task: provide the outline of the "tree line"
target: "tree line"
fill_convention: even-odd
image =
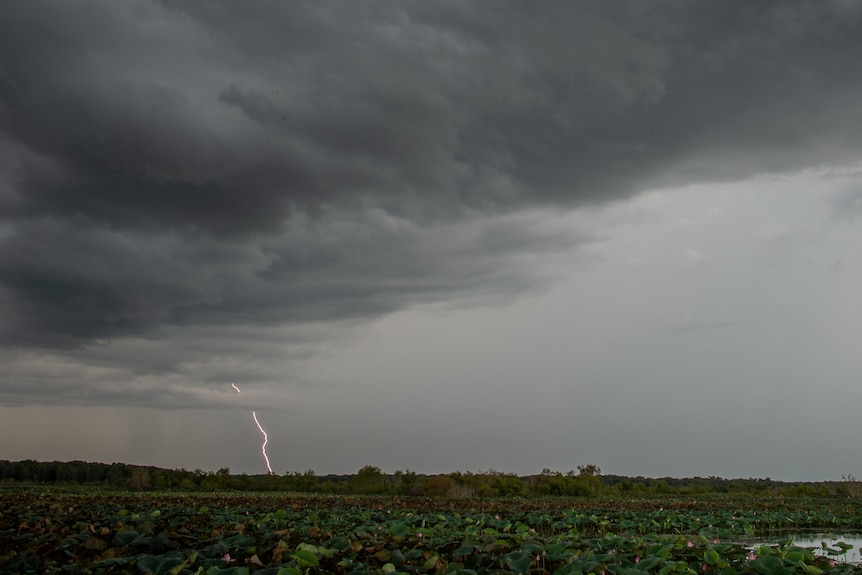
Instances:
[[[109,464],[78,461],[65,462],[11,461],[0,460],[0,485],[46,484],[51,485],[86,485],[135,490],[242,491],[274,491],[316,493],[449,497],[530,497],[557,496],[584,497],[611,496],[690,495],[713,493],[746,493],[813,496],[856,495],[860,492],[858,483],[852,475],[833,482],[780,482],[769,478],[727,479],[718,477],[670,478],[654,478],[602,475],[599,467],[592,464],[578,466],[577,470],[562,472],[545,469],[539,474],[523,476],[491,470],[483,472],[455,472],[435,475],[419,474],[410,470],[385,473],[377,466],[367,465],[351,475],[318,475],[312,470],[269,475],[232,474],[228,468],[211,471],[162,468],[115,463]]]

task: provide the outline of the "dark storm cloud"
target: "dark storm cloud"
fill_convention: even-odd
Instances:
[[[649,186],[745,176],[859,158],[862,94],[858,72],[862,12],[856,4],[820,1],[740,4],[725,2],[490,4],[271,2],[139,2],[51,2],[4,4],[0,11],[0,298],[4,318],[0,339],[6,345],[68,347],[142,334],[170,325],[273,324],[372,317],[425,301],[501,299],[549,286],[556,276],[520,257],[526,253],[555,254],[589,239],[579,232],[545,228],[537,219],[505,220],[514,209],[595,204],[628,197]],[[468,225],[472,217],[484,222],[479,230]]]
[[[162,237],[142,236],[95,226],[91,222],[68,220],[19,221],[14,233],[0,243],[0,281],[6,326],[0,333],[0,337],[6,344],[58,346],[62,347],[93,339],[107,339],[150,331],[169,318],[171,309],[177,306],[194,304],[216,296],[218,286],[207,260],[207,254],[190,243],[177,242],[168,235]],[[218,266],[231,266],[230,257],[226,250],[221,250]]]
[[[593,237],[567,228],[565,222],[531,213],[428,227],[375,210],[294,218],[284,234],[260,238],[260,242],[222,242],[205,235],[192,236],[166,232],[156,235],[95,225],[92,221],[42,219],[22,222],[0,245],[0,279],[6,320],[0,335],[5,344],[40,347],[73,347],[83,342],[109,343],[113,339],[147,333],[163,325],[175,326],[245,324],[272,325],[369,318],[419,302],[467,299],[501,300],[548,286],[561,274],[558,270],[528,264],[529,255],[539,250],[551,263],[553,254],[562,254]]]

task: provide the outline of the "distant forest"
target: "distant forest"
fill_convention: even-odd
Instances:
[[[525,497],[560,496],[585,497],[614,496],[690,495],[720,493],[750,493],[792,496],[860,496],[860,482],[850,475],[841,481],[819,482],[780,482],[769,478],[727,479],[718,477],[654,478],[602,475],[599,467],[594,465],[579,466],[577,471],[560,472],[547,469],[536,475],[523,476],[495,471],[475,472],[457,472],[435,475],[418,474],[409,470],[386,474],[373,465],[364,466],[352,475],[318,475],[312,470],[274,475],[231,474],[228,468],[211,471],[160,468],[117,463],[109,464],[78,461],[66,462],[11,461],[0,460],[0,486],[55,485],[83,485],[136,490],[241,491],[269,491],[344,494],[380,494],[431,497]]]

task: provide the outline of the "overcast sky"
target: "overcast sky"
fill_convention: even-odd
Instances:
[[[265,471],[252,409],[269,435],[268,453],[275,472],[353,473],[364,464],[429,473],[488,469],[527,474],[594,463],[610,474],[828,480],[861,473],[862,387],[862,3],[841,0],[769,1],[351,2],[42,0],[0,3],[0,459],[84,460],[257,473]]]

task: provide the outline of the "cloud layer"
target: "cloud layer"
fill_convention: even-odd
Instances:
[[[541,5],[296,2],[134,2],[49,2],[0,7],[0,341],[8,366],[23,357],[81,366],[80,382],[112,362],[128,371],[177,379],[160,391],[101,393],[119,403],[171,395],[170,384],[192,393],[179,404],[207,403],[193,390],[237,375],[238,367],[183,376],[183,357],[242,357],[255,354],[255,331],[292,350],[329,341],[315,332],[321,324],[345,326],[422,304],[489,305],[548,290],[578,261],[577,249],[601,240],[602,231],[566,217],[566,210],[606,205],[656,187],[751,177],[856,161],[862,151],[862,83],[857,70],[862,8],[840,1],[763,2],[743,7],[725,2],[555,2]],[[49,371],[16,376],[4,391],[6,401],[72,401],[73,394]],[[693,265],[708,255],[686,246],[682,258]],[[851,191],[834,202],[856,206],[859,195]],[[203,335],[222,334],[230,350]],[[128,353],[146,341],[152,353]],[[274,375],[263,371],[252,376],[271,383]]]

